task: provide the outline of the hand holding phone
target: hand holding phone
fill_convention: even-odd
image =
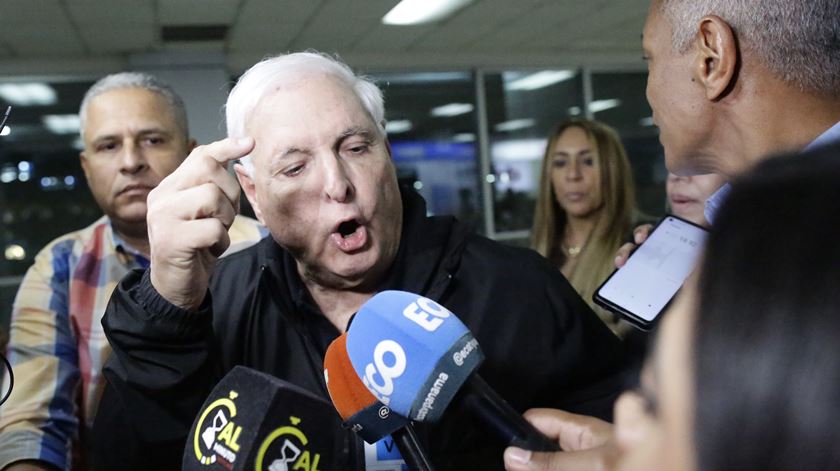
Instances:
[[[612,273],[593,295],[594,302],[608,310],[617,313],[630,323],[643,330],[650,330],[696,265],[703,248],[708,232],[702,227],[673,215],[666,215],[654,229],[642,245],[634,252],[623,266]]]

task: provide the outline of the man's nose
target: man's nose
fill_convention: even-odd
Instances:
[[[125,173],[136,173],[146,168],[147,164],[145,157],[141,148],[133,142],[130,142],[125,144],[119,157],[120,159],[120,170]]]
[[[340,156],[329,156],[324,163],[324,189],[326,197],[337,202],[346,202],[353,194],[354,188],[347,171],[346,164]]]

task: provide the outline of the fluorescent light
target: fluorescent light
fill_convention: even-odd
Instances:
[[[493,128],[499,132],[508,132],[516,130],[523,129],[534,126],[536,122],[532,119],[528,118],[529,119],[519,119],[507,121],[498,124]]]
[[[602,111],[620,106],[622,102],[618,99],[605,99],[603,100],[598,100],[592,101],[589,105],[589,111],[592,113],[596,113]]]
[[[654,126],[654,121],[652,116],[648,117],[646,117],[639,120],[639,125],[642,126],[648,127],[650,126]]]
[[[531,139],[518,139],[498,141],[492,144],[491,150],[491,154],[494,161],[534,161],[542,159],[545,149],[547,140],[543,138],[535,138]]]
[[[30,171],[32,167],[30,162],[28,161],[20,161],[17,166],[19,171],[22,172],[28,172]]]
[[[392,73],[378,74],[373,77],[376,82],[388,85],[393,84],[437,83],[443,82],[462,81],[470,80],[470,74],[463,72],[420,72],[418,73]]]
[[[68,114],[66,115],[45,115],[42,117],[42,121],[47,129],[54,134],[69,134],[78,133],[80,129],[80,120],[78,114]]]
[[[508,90],[525,90],[529,91],[538,89],[570,79],[576,75],[575,71],[571,70],[545,70],[528,75],[510,82],[504,87]]]
[[[0,84],[0,95],[5,101],[17,106],[52,105],[57,102],[57,95],[54,89],[48,85],[43,83],[8,83],[4,84]]]
[[[453,136],[452,139],[455,142],[473,142],[477,139],[476,138],[475,134],[471,133],[458,133]]]
[[[422,182],[418,180],[413,183],[413,187],[414,189],[419,191],[420,190],[423,188],[423,184]]]
[[[10,134],[11,132],[11,128],[8,126],[4,126],[0,132],[0,136],[6,136]]]
[[[580,107],[578,106],[573,106],[568,108],[568,114],[572,116],[578,116],[580,115],[582,111]]]
[[[452,103],[434,108],[431,111],[431,115],[437,117],[448,117],[468,113],[473,111],[474,107],[472,104],[466,103]]]
[[[405,132],[411,130],[413,126],[411,120],[395,120],[391,121],[386,121],[386,132],[389,134],[395,134]]]
[[[473,0],[403,0],[392,8],[382,19],[382,24],[397,25],[408,25],[425,23],[437,21],[445,18],[472,1]]]

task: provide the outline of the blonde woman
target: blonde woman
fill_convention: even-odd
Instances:
[[[543,160],[542,173],[532,232],[532,247],[557,265],[576,290],[610,328],[622,338],[631,328],[611,313],[594,305],[591,295],[614,269],[614,257],[617,250],[630,235],[637,218],[633,177],[628,158],[617,133],[606,125],[592,120],[574,119],[561,123],[549,138]]]

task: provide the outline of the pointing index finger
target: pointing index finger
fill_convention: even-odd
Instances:
[[[247,155],[253,150],[255,143],[253,138],[246,136],[238,138],[228,138],[208,144],[205,148],[205,153],[221,164],[224,165],[231,161],[238,159]]]

